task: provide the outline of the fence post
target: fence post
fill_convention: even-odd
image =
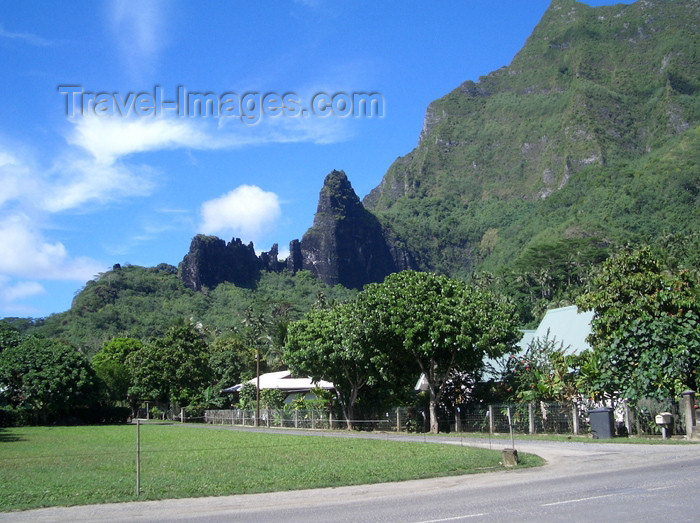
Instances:
[[[140,473],[141,469],[140,450],[140,419],[137,418],[136,422],[137,428],[137,447],[136,480],[136,496],[138,497],[140,494]]]
[[[628,435],[632,434],[632,433],[631,410],[627,401],[626,399],[624,402],[624,421],[625,425]]]
[[[535,428],[534,409],[534,405],[531,401],[528,405],[529,428],[529,434],[535,434]]]
[[[331,410],[329,413],[329,430],[333,430],[333,415]]]
[[[185,423],[185,421],[184,408],[181,408],[180,411],[181,423]]]
[[[397,406],[396,411],[396,430],[398,434],[400,431],[400,410]]]
[[[573,434],[578,436],[579,432],[579,410],[577,405],[575,402],[572,404],[573,426]]]
[[[311,413],[311,428],[314,429],[315,429],[315,422],[314,415],[314,411],[312,408]]]
[[[461,428],[461,417],[460,412],[458,407],[455,411],[455,431],[460,433],[462,432]]]
[[[684,413],[685,415],[686,435],[688,440],[692,439],[693,434],[693,430],[696,423],[694,406],[695,396],[695,391],[691,390],[687,390],[682,393],[685,403]]]
[[[297,428],[298,428],[298,409],[295,409],[294,412],[294,427]]]
[[[495,431],[494,409],[493,405],[489,405],[488,407],[489,421],[489,431],[492,435]]]

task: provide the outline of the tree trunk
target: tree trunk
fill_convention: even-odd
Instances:
[[[341,406],[346,422],[346,427],[349,431],[353,429],[352,423],[354,412],[354,401],[350,400],[349,402],[345,400],[344,396],[338,391],[336,391],[336,394]]]
[[[437,415],[437,397],[432,386],[429,389],[430,395],[429,404],[430,426],[430,432],[437,434],[439,430]]]
[[[354,413],[354,410],[352,405],[350,405],[345,409],[346,413],[346,424],[347,430],[352,430],[353,428],[352,422]]]

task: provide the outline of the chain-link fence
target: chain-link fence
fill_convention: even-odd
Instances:
[[[591,433],[588,411],[604,405],[589,402],[566,403],[548,402],[533,402],[529,403],[458,406],[450,416],[439,416],[440,432],[507,434],[511,431],[518,434],[562,434],[587,435]],[[349,423],[341,416],[325,410],[279,409],[262,409],[257,425],[267,427],[309,429],[344,429],[351,425],[353,429],[401,432],[429,432],[429,415],[427,410],[411,408],[396,408],[372,419],[356,419]],[[639,402],[634,408],[621,401],[613,408],[616,435],[661,435],[661,427],[656,424],[656,415],[662,412],[670,412],[673,417],[672,434],[685,434],[685,422],[678,402],[661,402],[649,400]],[[256,426],[256,410],[228,409],[224,410],[205,410],[204,417],[205,423],[250,426]]]

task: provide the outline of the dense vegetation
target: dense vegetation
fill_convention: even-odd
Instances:
[[[355,301],[324,310],[311,311],[303,320],[293,323],[289,329],[285,359],[294,372],[333,382],[349,428],[355,419],[355,405],[369,393],[376,406],[410,396],[416,376],[423,376],[428,390],[428,408],[431,432],[438,433],[438,409],[448,384],[455,375],[468,376],[475,381],[479,379],[485,356],[495,358],[512,352],[520,336],[513,306],[486,291],[481,291],[461,281],[429,273],[405,271],[388,276],[383,283],[367,285]]]
[[[576,241],[589,241],[604,251],[632,242],[650,242],[667,233],[688,233],[700,229],[700,74],[698,57],[700,16],[698,3],[681,0],[591,8],[572,0],[555,0],[512,64],[481,78],[478,83],[467,82],[429,106],[419,146],[391,166],[380,185],[363,201],[414,255],[422,268],[461,277],[476,269],[497,273],[528,265],[527,255],[556,243],[573,240],[568,254],[576,256]]]
[[[663,400],[677,396],[680,390],[698,387],[696,369],[700,362],[700,291],[697,260],[700,234],[667,238],[654,247],[647,246],[616,253],[599,267],[593,264],[582,278],[565,259],[550,263],[551,273],[535,290],[539,301],[557,285],[572,289],[571,278],[581,277],[579,289],[588,291],[573,297],[580,307],[595,309],[591,352],[571,356],[551,340],[537,341],[525,354],[509,358],[519,337],[518,318],[511,299],[499,294],[498,288],[517,283],[483,274],[467,282],[429,273],[406,271],[389,276],[382,284],[371,284],[352,299],[336,302],[302,284],[310,310],[304,315],[287,302],[273,302],[243,311],[236,325],[221,329],[191,318],[174,321],[162,334],[146,338],[116,337],[104,341],[89,363],[85,355],[62,339],[21,333],[9,323],[0,321],[0,424],[53,421],[75,417],[80,407],[103,413],[105,406],[119,405],[134,413],[145,400],[175,409],[185,408],[187,417],[201,416],[202,409],[229,406],[233,400],[249,408],[256,392],[244,389],[238,399],[222,394],[222,389],[252,378],[256,368],[256,354],[260,354],[260,372],[290,367],[295,373],[335,382],[338,406],[351,428],[353,419],[370,419],[388,406],[413,406],[430,413],[431,430],[438,431],[438,419],[448,419],[460,405],[482,402],[591,399],[635,402],[648,398]],[[493,359],[506,355],[492,381],[483,383],[485,357]],[[283,399],[279,394],[262,394],[263,407],[280,408]],[[428,392],[416,395],[413,385],[422,373]],[[307,274],[290,278],[313,284]],[[149,272],[142,268],[128,268],[137,276]],[[331,398],[324,398],[322,408],[333,408]],[[550,260],[557,261],[557,245],[553,245]],[[532,290],[526,278],[519,283]],[[285,275],[273,275],[277,282]]]
[[[592,353],[570,358],[548,340],[507,362],[498,382],[473,391],[476,399],[570,399],[577,395],[614,399],[622,393],[630,400],[676,394],[680,386],[697,386],[692,369],[699,363],[697,313],[700,231],[700,5],[688,0],[672,0],[590,8],[573,0],[555,0],[524,47],[509,66],[460,87],[430,105],[418,148],[393,164],[380,185],[364,200],[399,247],[412,254],[421,269],[454,277],[447,286],[512,302],[521,326],[533,326],[548,307],[575,304],[596,310]],[[350,396],[370,404],[410,402],[405,388],[377,387],[390,382],[386,369],[409,375],[432,368],[414,352],[415,365],[385,357],[398,346],[396,335],[411,321],[414,334],[432,322],[449,330],[450,321],[432,317],[442,306],[420,309],[434,296],[429,292],[394,296],[394,307],[379,299],[372,313],[393,307],[396,322],[403,315],[403,326],[388,330],[369,319],[363,296],[339,286],[329,288],[307,273],[263,272],[250,288],[225,283],[196,292],[183,286],[175,267],[163,264],[153,268],[121,266],[98,276],[77,294],[69,311],[38,320],[11,318],[0,324],[0,346],[5,352],[5,406],[49,412],[28,403],[17,369],[45,356],[21,359],[17,346],[30,353],[50,348],[67,361],[77,355],[93,361],[82,384],[99,387],[101,400],[136,405],[146,399],[199,408],[226,402],[217,392],[252,375],[256,351],[262,351],[264,369],[278,369],[284,362],[317,377],[348,380],[346,414]],[[475,365],[450,375],[450,389],[435,382],[433,402],[452,409],[464,391],[474,386]],[[324,376],[333,365],[346,365],[339,374]],[[472,350],[475,345],[460,334],[454,334]],[[423,349],[437,347],[424,340]]]
[[[88,356],[92,356],[106,342],[115,337],[129,337],[145,340],[163,335],[169,327],[184,319],[202,325],[214,337],[242,330],[247,311],[265,315],[281,315],[288,320],[299,319],[317,300],[334,301],[345,301],[357,293],[339,286],[330,288],[303,271],[296,274],[263,272],[255,288],[238,287],[232,284],[222,284],[204,293],[187,289],[177,277],[175,267],[163,264],[153,268],[134,266],[117,267],[88,282],[82,290],[76,294],[71,307],[68,311],[33,321],[11,318],[4,319],[24,332],[31,332],[52,338],[59,338],[73,344]]]

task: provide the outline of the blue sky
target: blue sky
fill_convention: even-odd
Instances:
[[[178,265],[197,232],[254,242],[259,252],[278,242],[283,256],[291,239],[300,238],[311,224],[323,178],[333,169],[344,169],[360,198],[377,185],[393,160],[415,147],[427,105],[459,85],[510,63],[546,9],[550,0],[468,0],[460,2],[364,2],[313,0],[258,2],[141,2],[2,2],[0,11],[0,316],[43,316],[68,309],[75,293],[89,280],[117,263],[152,266],[162,262]],[[316,93],[379,93],[383,101],[383,116],[363,117],[328,115],[265,115],[253,126],[232,115],[182,116],[167,108],[156,115],[142,99],[141,112],[121,116],[113,108],[145,92],[152,97],[157,85],[165,101],[176,101],[179,87],[189,92],[210,92],[218,101],[247,93],[295,95],[298,108],[309,108]],[[61,85],[80,92],[103,93],[100,116],[86,94],[72,96]],[[67,116],[68,99],[87,109]],[[267,106],[272,114],[280,102],[272,97]],[[591,0],[587,5],[612,5],[613,1]],[[250,115],[261,108],[259,103],[249,106]]]

